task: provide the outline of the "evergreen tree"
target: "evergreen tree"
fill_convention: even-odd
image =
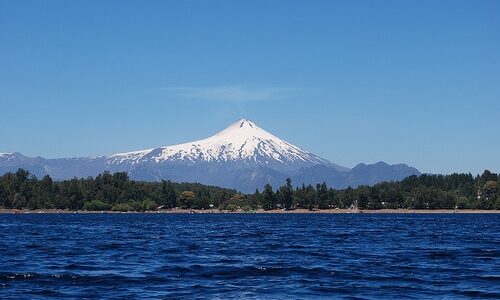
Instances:
[[[264,188],[262,198],[262,208],[265,210],[271,210],[276,208],[276,198],[271,185],[269,183],[264,186]]]
[[[286,178],[286,184],[280,189],[280,193],[282,201],[282,204],[285,209],[291,209],[293,204],[293,189],[290,178]]]
[[[261,200],[261,195],[258,188],[257,188],[254,193],[251,200],[250,207],[254,209],[255,209],[260,205],[262,205]]]
[[[325,182],[321,183],[323,184],[318,184],[316,188],[317,192],[317,202],[318,208],[323,209],[327,209],[329,208],[328,195],[328,190],[327,186]]]
[[[316,200],[317,200],[316,192],[313,186],[312,185],[308,185],[305,189],[305,191],[304,196],[306,205],[309,210],[313,210],[313,209],[317,208]]]
[[[175,208],[177,205],[177,198],[175,190],[170,180],[166,181],[163,180],[162,183],[161,195],[159,204],[162,205],[166,206],[168,208]]]

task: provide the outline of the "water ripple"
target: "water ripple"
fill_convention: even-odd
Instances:
[[[174,215],[152,214],[33,214],[29,215],[0,215],[0,299],[89,298],[130,298],[139,299],[162,298],[214,298],[235,299],[340,298],[353,299],[408,298],[412,299],[441,298],[500,298],[500,215],[342,215],[286,214]]]

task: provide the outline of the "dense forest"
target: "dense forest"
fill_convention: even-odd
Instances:
[[[171,208],[200,209],[215,208],[234,211],[240,209],[244,211],[259,209],[287,209],[306,208],[311,210],[320,209],[352,208],[367,209],[398,208],[421,209],[500,209],[500,180],[498,174],[485,170],[482,175],[474,176],[469,174],[433,175],[411,176],[399,182],[385,182],[370,186],[363,186],[338,190],[327,187],[326,183],[310,186],[293,187],[292,182],[288,178],[284,185],[275,190],[267,184],[262,192],[256,190],[254,194],[246,195],[233,190],[192,183],[173,183],[169,181],[153,182],[143,182],[130,180],[126,172],[113,173],[105,172],[93,178],[53,181],[49,175],[39,179],[20,168],[15,174],[10,172],[0,177],[0,204],[3,208],[54,209],[101,211],[107,210],[120,211],[146,211]]]

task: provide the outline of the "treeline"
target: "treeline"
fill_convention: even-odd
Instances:
[[[317,209],[353,208],[364,209],[402,208],[415,209],[500,209],[500,182],[499,175],[486,170],[482,175],[474,176],[469,174],[433,175],[411,176],[399,182],[385,182],[370,186],[363,186],[338,190],[327,187],[325,183],[321,184],[293,187],[291,180],[287,179],[284,185],[275,190],[270,185],[266,185],[263,191],[256,190],[254,194],[246,195],[233,190],[192,183],[173,183],[169,181],[155,182],[144,182],[130,180],[126,172],[113,173],[105,172],[93,178],[54,181],[48,176],[39,179],[20,168],[16,173],[7,173],[0,177],[0,206],[5,208],[60,209],[99,211],[103,210],[126,211],[144,211],[178,207],[182,208],[203,209],[214,208],[231,210],[280,209],[289,209],[304,208],[312,210]]]
[[[500,209],[500,180],[498,175],[487,170],[475,177],[470,174],[430,175],[411,176],[399,182],[385,182],[370,186],[362,186],[337,190],[328,187],[325,183],[314,186],[309,185],[293,188],[289,178],[285,185],[274,191],[270,185],[266,185],[263,192],[256,191],[251,197],[253,203],[260,203],[264,209],[273,209],[280,208],[289,209],[298,208],[319,209],[346,208],[371,209],[397,208],[416,209]]]
[[[132,181],[124,171],[112,174],[105,172],[93,178],[54,181],[48,175],[38,179],[25,170],[21,169],[14,173],[7,173],[0,178],[0,205],[5,208],[52,209],[60,209],[101,211],[105,210],[124,211],[140,211],[155,210],[159,208],[172,208],[177,207],[207,209],[211,204],[217,207],[222,203],[227,201],[236,194],[235,190],[221,188],[192,183],[173,183],[169,181],[153,182]]]

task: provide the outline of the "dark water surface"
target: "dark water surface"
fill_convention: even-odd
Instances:
[[[378,215],[356,214],[197,214],[190,215],[167,214],[23,214],[19,215],[0,215],[0,299],[72,298],[225,298],[289,299],[306,298],[353,298],[369,299],[392,298],[500,298],[500,214],[472,214],[418,214]]]

